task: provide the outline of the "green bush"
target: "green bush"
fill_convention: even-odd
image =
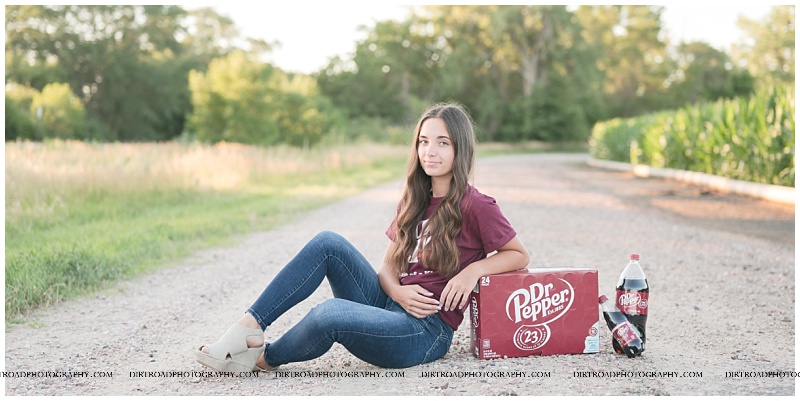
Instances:
[[[530,97],[517,99],[509,103],[508,110],[498,131],[496,139],[501,141],[516,142],[535,140],[554,142],[585,141],[590,133],[589,126],[583,108],[579,105],[579,101],[571,96],[569,87],[563,78],[553,76],[548,86],[539,86]]]
[[[30,111],[33,116],[35,126],[40,133],[39,138],[54,138],[69,139],[82,138],[85,111],[82,103],[72,92],[68,84],[64,83],[47,84],[40,92],[33,97],[30,107]]]
[[[7,86],[5,93],[5,140],[26,139],[34,140],[41,139],[37,135],[32,116],[29,112],[33,97],[39,93],[33,88],[14,84]]]
[[[669,168],[703,172],[741,180],[793,187],[795,174],[794,157],[794,87],[783,87],[759,92],[749,98],[726,99],[711,103],[688,106],[675,111],[652,114],[624,120],[618,119],[601,122],[595,125],[590,140],[590,152],[596,158]]]
[[[414,126],[410,125],[405,126],[399,125],[392,125],[389,120],[379,117],[357,117],[337,126],[328,133],[323,139],[322,144],[369,143],[376,143],[398,145],[409,145],[412,139]]]
[[[223,141],[268,146],[281,143],[297,146],[309,146],[320,142],[325,135],[344,125],[344,117],[327,98],[318,95],[316,80],[306,76],[285,73],[281,70],[260,62],[245,52],[235,52],[225,57],[212,60],[205,73],[192,70],[189,75],[189,84],[194,112],[187,117],[187,127],[190,134],[203,141],[212,143]]]
[[[36,139],[36,133],[33,122],[27,112],[27,111],[20,107],[19,102],[7,97],[5,104],[5,140],[24,139]]]

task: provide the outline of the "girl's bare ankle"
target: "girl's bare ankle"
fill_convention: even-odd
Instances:
[[[264,370],[272,370],[273,368],[265,362],[265,359],[263,353],[259,358],[256,364],[256,366]]]
[[[252,315],[248,313],[246,313],[239,319],[238,323],[245,326],[245,327],[252,328],[256,328],[261,329],[260,325]]]

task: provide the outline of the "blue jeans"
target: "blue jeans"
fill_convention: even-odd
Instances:
[[[329,350],[334,342],[338,342],[358,358],[371,364],[388,368],[402,368],[432,361],[445,355],[449,349],[454,332],[436,313],[420,319],[409,314],[382,290],[376,272],[365,258],[346,239],[332,232],[322,232],[313,238],[279,273],[247,311],[256,319],[264,330],[286,311],[312,294],[326,276],[335,298],[327,300],[316,306],[297,324],[276,341],[266,345],[265,362],[274,367],[287,363],[309,360],[319,357]]]

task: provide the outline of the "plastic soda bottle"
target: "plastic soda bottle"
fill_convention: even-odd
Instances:
[[[631,358],[635,357],[640,355],[643,349],[643,343],[637,331],[624,315],[615,305],[608,301],[606,295],[600,295],[599,300],[600,306],[605,320],[612,334],[614,343],[619,347],[621,352]]]
[[[619,277],[616,289],[616,306],[626,317],[631,324],[637,329],[642,341],[642,351],[644,351],[646,344],[646,325],[648,310],[649,286],[643,270],[639,263],[639,255],[634,253],[630,255],[630,261]],[[621,353],[617,343],[613,345],[616,352]]]

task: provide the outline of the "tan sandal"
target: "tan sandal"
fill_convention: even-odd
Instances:
[[[265,345],[253,348],[248,347],[246,339],[250,336],[263,336],[263,331],[260,329],[249,328],[237,323],[229,328],[217,342],[206,346],[208,353],[202,352],[203,345],[195,351],[196,360],[201,364],[215,370],[223,372],[248,372],[262,370],[256,364],[259,358],[263,353],[265,349]]]

